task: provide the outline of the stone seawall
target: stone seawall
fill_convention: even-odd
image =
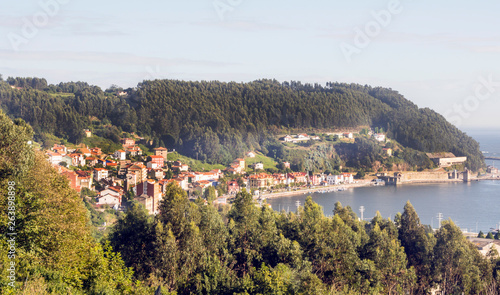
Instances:
[[[410,181],[431,180],[449,180],[449,177],[448,172],[403,172],[402,171],[400,180],[401,182]]]

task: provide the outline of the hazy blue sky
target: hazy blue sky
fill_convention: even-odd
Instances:
[[[308,82],[340,81],[388,87],[398,91],[421,107],[429,107],[443,114],[460,127],[500,126],[496,119],[500,105],[500,1],[378,1],[328,1],[196,0],[182,1],[156,0],[134,1],[24,0],[4,2],[0,15],[0,72],[5,76],[29,76],[46,77],[50,84],[62,81],[85,81],[106,88],[113,84],[131,88],[144,79],[165,78],[189,80],[251,81],[262,78]],[[354,54],[345,54],[341,48],[350,48]],[[52,3],[44,10],[43,3]]]

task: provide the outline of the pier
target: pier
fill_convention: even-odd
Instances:
[[[485,157],[486,160],[500,160],[500,157]]]

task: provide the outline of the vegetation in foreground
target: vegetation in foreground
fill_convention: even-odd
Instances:
[[[443,223],[441,228],[435,233],[420,223],[417,213],[408,201],[402,214],[398,214],[393,222],[378,215],[369,222],[359,221],[352,209],[336,203],[333,218],[324,217],[322,208],[309,197],[304,206],[294,213],[276,212],[267,206],[257,207],[252,196],[244,191],[238,194],[231,208],[208,206],[201,200],[192,203],[180,188],[170,185],[159,215],[153,218],[141,206],[136,205],[120,219],[109,237],[110,242],[114,249],[120,252],[127,266],[134,268],[136,279],[155,285],[161,285],[164,289],[181,294],[425,294],[434,288],[439,288],[448,294],[498,294],[500,260],[497,253],[491,252],[484,258],[472,243],[467,241],[458,227],[450,220]]]

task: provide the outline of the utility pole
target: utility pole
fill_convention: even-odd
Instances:
[[[364,206],[360,206],[359,210],[361,214],[361,221],[365,220],[364,219],[364,214],[363,214],[365,210],[365,207]]]
[[[441,220],[443,219],[443,215],[442,213],[438,213],[437,218],[439,223],[438,226],[438,230],[441,226]]]

